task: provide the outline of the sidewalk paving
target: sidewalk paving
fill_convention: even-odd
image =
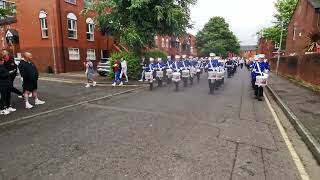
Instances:
[[[271,75],[268,82],[268,86],[274,90],[275,92],[286,105],[309,131],[316,140],[320,143],[320,94],[311,90],[294,83],[283,77],[272,74]]]
[[[80,81],[86,82],[86,76],[84,72],[82,71],[78,72],[74,72],[66,73],[55,74],[41,73],[40,76],[42,78],[53,78],[69,80]],[[95,77],[94,75],[95,81],[99,84],[111,84],[113,83],[111,79],[109,77],[105,76],[101,76],[97,73],[95,73]],[[129,80],[129,82],[127,83],[124,84],[126,85],[141,85],[141,83],[137,81],[133,80]]]

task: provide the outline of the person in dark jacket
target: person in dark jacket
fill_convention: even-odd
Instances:
[[[4,65],[4,63],[3,59],[0,59],[0,96],[1,94],[0,103],[0,115],[6,115],[10,113],[11,112],[10,110],[12,109],[12,112],[14,110],[16,110],[12,108],[10,109],[8,109],[10,106],[10,100],[8,97],[8,91],[10,94],[10,85],[11,87],[10,80],[10,76],[8,71]]]
[[[32,93],[32,95],[35,99],[35,105],[38,105],[45,104],[45,102],[38,99],[38,95],[37,91],[38,87],[38,82],[39,74],[37,69],[35,65],[31,62],[32,58],[32,54],[28,52],[24,53],[24,60],[21,61],[18,67],[23,81],[23,85],[22,85],[24,90],[25,106],[28,109],[34,108],[33,107],[29,102],[28,97],[29,99],[29,94]]]
[[[2,57],[4,61],[4,64],[7,70],[9,71],[11,83],[11,92],[17,94],[21,99],[23,95],[23,93],[14,87],[14,81],[17,75],[17,73],[18,69],[16,63],[15,65],[15,61],[13,57],[9,55],[9,52],[5,50],[3,50],[2,53]]]

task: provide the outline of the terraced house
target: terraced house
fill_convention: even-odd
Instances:
[[[12,7],[16,8],[14,16],[0,19],[2,48],[10,49],[16,57],[20,57],[22,52],[29,51],[34,55],[34,61],[41,72],[55,72],[57,73],[83,70],[83,63],[87,57],[97,62],[101,59],[109,57],[111,52],[121,50],[113,41],[112,37],[108,36],[107,32],[100,32],[94,23],[93,18],[94,14],[90,14],[87,18],[81,15],[81,11],[93,1],[91,0],[4,0],[0,0],[0,8],[5,8]]]
[[[307,53],[316,52],[320,52],[320,0],[299,0],[294,13],[289,24],[288,31],[288,35],[286,45],[286,55],[301,55]]]

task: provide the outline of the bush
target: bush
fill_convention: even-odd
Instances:
[[[151,49],[150,51],[146,52],[144,56],[145,56],[146,59],[149,59],[150,57],[157,58],[162,58],[163,60],[167,59],[168,54],[166,52],[159,49]]]
[[[129,79],[136,80],[139,78],[140,78],[141,69],[140,64],[140,60],[138,56],[137,57],[134,53],[128,52],[130,53],[124,52],[120,52],[122,53],[114,53],[111,55],[110,66],[111,64],[111,69],[113,69],[114,62],[117,58],[120,61],[121,58],[123,58],[127,61],[128,71],[128,75]],[[109,76],[112,80],[114,78],[114,74],[113,70],[111,70]]]

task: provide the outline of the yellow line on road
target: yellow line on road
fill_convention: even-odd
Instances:
[[[271,105],[271,104],[268,98],[264,95],[266,102],[273,116],[279,130],[287,146],[293,160],[297,168],[302,179],[303,180],[310,180],[308,173],[306,171],[302,162],[294,148],[287,134],[278,117]]]

